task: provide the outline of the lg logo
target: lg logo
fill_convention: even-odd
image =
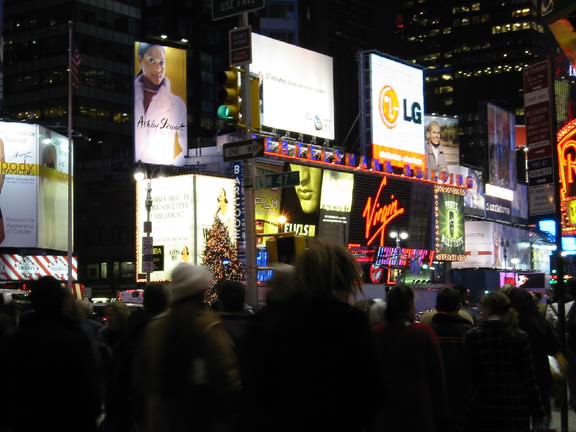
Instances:
[[[394,89],[391,86],[387,85],[380,90],[379,97],[379,111],[381,119],[387,128],[392,129],[397,125],[400,114],[400,106],[399,99]],[[409,114],[407,107],[408,103],[406,99],[403,99],[403,121],[412,122],[416,124],[421,124],[422,120],[421,105],[417,102],[412,102],[410,113]]]

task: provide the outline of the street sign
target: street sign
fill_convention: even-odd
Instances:
[[[212,0],[212,20],[218,20],[263,8],[265,7],[265,0]]]
[[[250,64],[252,60],[251,41],[251,26],[229,30],[229,62],[231,66],[246,64]]]
[[[300,183],[299,171],[290,171],[276,174],[256,176],[256,189],[282,188],[286,187],[299,185]]]
[[[264,152],[264,141],[262,137],[257,139],[254,139],[229,143],[223,144],[223,155],[224,161],[231,161],[247,159],[263,156]]]

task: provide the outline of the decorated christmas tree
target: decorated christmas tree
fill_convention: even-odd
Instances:
[[[215,217],[211,228],[207,231],[204,251],[202,260],[202,264],[206,266],[213,272],[214,276],[210,289],[206,292],[206,302],[210,304],[216,299],[216,294],[213,286],[220,280],[225,279],[240,281],[243,277],[243,269],[238,257],[238,253],[236,245],[231,242],[227,227],[222,222],[218,217]]]

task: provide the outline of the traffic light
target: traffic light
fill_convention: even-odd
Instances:
[[[240,113],[241,109],[240,105],[241,101],[239,74],[239,68],[233,67],[223,72],[221,79],[223,86],[220,93],[223,104],[218,107],[217,112],[218,117],[222,119],[239,121],[240,117]]]

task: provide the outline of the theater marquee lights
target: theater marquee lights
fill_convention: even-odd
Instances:
[[[558,162],[560,177],[560,193],[561,211],[562,235],[576,235],[576,120],[572,120],[561,129],[557,134],[557,144]]]

